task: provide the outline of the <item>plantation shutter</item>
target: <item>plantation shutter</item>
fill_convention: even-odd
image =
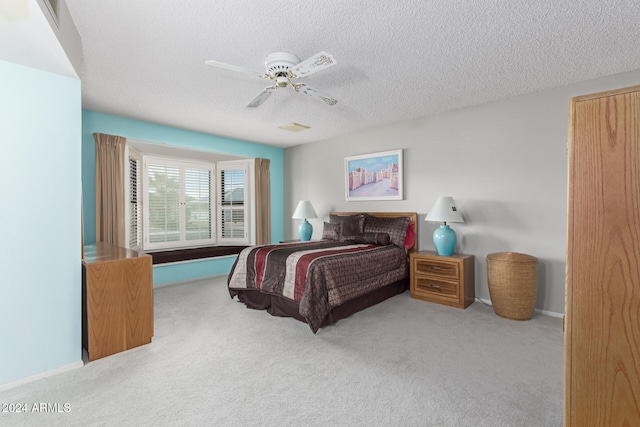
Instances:
[[[213,164],[179,161],[146,157],[144,161],[145,173],[145,201],[143,205],[144,241],[144,249],[158,249],[208,245],[215,244],[215,231],[213,213],[214,188],[213,184],[214,170]]]
[[[180,168],[178,163],[172,162],[164,162],[164,164],[147,164],[146,173],[147,187],[147,201],[146,206],[148,214],[144,216],[147,220],[147,242],[151,245],[156,243],[177,242],[181,240],[180,231],[182,219],[180,213]]]
[[[219,165],[219,186],[220,192],[218,204],[218,214],[219,242],[224,243],[247,243],[249,238],[248,227],[247,203],[248,199],[248,191],[247,187],[248,169],[246,163],[240,164],[221,162]]]
[[[202,169],[195,167],[185,167],[184,172],[185,198],[186,235],[185,237],[187,241],[206,239],[210,239],[214,237],[213,233],[211,213],[212,213],[212,170],[208,169]]]
[[[142,226],[141,201],[139,197],[140,183],[140,178],[139,171],[140,163],[139,159],[133,157],[129,157],[129,240],[129,248],[133,248],[137,249],[141,248],[142,238]]]

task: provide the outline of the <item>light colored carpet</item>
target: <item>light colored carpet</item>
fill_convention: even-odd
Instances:
[[[228,296],[225,276],[155,288],[155,334],[153,343],[89,363],[79,368],[0,392],[0,403],[51,403],[68,404],[68,413],[0,413],[0,425],[99,426],[329,426],[562,426],[563,335],[561,319],[538,315],[526,323],[496,317],[492,309],[476,301],[466,311],[411,299],[408,291],[312,334],[306,324],[290,319],[272,317],[262,311],[250,310]]]

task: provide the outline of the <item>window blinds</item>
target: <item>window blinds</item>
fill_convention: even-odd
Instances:
[[[226,166],[220,169],[220,225],[220,239],[245,239],[247,236],[247,230],[245,218],[246,214],[245,197],[245,192],[246,168],[240,167]]]
[[[129,159],[129,248],[137,248],[141,247],[142,233],[142,228],[141,201],[139,197],[140,180],[139,173],[139,160],[131,157]]]

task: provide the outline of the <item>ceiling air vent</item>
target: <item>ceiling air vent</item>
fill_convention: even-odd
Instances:
[[[43,0],[46,5],[57,27],[58,26],[59,27],[58,13],[59,7],[59,0]]]
[[[296,123],[292,123],[290,124],[281,126],[278,128],[285,130],[293,132],[299,132],[311,128],[308,126],[303,125]]]

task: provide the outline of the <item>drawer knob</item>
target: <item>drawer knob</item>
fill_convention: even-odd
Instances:
[[[442,268],[438,266],[431,266],[431,269],[434,270],[439,270]]]
[[[429,287],[435,289],[441,289],[441,286],[439,285],[430,284]]]

